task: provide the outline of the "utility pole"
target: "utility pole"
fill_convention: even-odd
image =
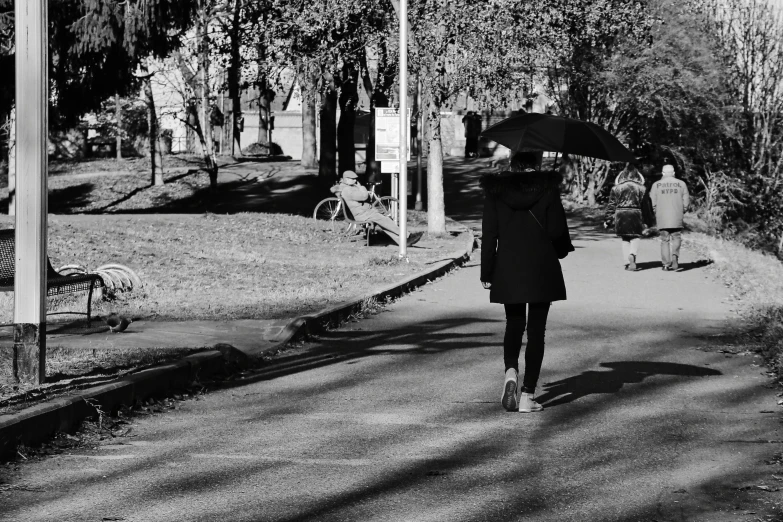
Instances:
[[[15,256],[14,320],[14,341],[13,354],[14,376],[18,381],[33,384],[43,383],[45,379],[46,333],[46,270],[47,248],[47,167],[48,97],[48,43],[47,0],[15,1],[16,89],[16,152],[17,172],[24,174],[16,177]]]
[[[408,79],[407,68],[408,20],[407,16],[408,8],[408,0],[400,0],[400,7],[399,11],[400,23],[399,46],[399,116],[400,120],[399,129],[399,164],[399,224],[400,234],[399,259],[407,259],[407,162],[408,140],[408,116],[407,83]]]
[[[416,103],[417,107],[416,122],[416,141],[417,159],[417,188],[415,204],[415,210],[423,210],[422,193],[422,150],[423,140],[422,136],[423,128],[423,117],[421,89],[421,84],[420,77],[417,76],[416,85]]]

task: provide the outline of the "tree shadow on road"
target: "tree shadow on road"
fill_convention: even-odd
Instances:
[[[599,394],[616,393],[626,384],[633,384],[640,383],[647,378],[656,375],[699,377],[723,375],[721,372],[713,369],[676,363],[639,361],[601,362],[600,367],[611,369],[609,371],[596,371],[590,370],[578,375],[557,381],[543,384],[544,393],[535,399],[548,408],[568,403],[592,394]]]
[[[415,329],[388,330],[382,331],[353,331],[345,329],[323,332],[308,339],[319,343],[306,351],[287,354],[262,362],[244,378],[220,383],[219,388],[229,388],[246,385],[250,383],[274,379],[314,369],[380,355],[403,354],[433,354],[456,350],[479,349],[486,345],[484,339],[493,335],[489,332],[482,332],[457,334],[451,333],[451,329],[468,324],[494,324],[501,321],[462,317],[419,323]],[[413,347],[404,349],[398,347],[407,345]]]

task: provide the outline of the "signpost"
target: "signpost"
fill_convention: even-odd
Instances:
[[[380,162],[382,173],[392,173],[391,196],[401,201],[400,194],[407,194],[407,189],[400,178],[401,165],[406,165],[411,156],[410,146],[407,150],[407,154],[404,161],[400,161],[400,128],[402,120],[400,109],[392,108],[375,108],[375,160]],[[392,203],[392,218],[400,225],[399,216],[401,212],[398,203]],[[408,110],[405,126],[410,124],[411,114]]]
[[[399,11],[400,21],[399,50],[399,148],[405,147],[406,154],[399,153],[400,172],[399,177],[400,196],[399,200],[399,226],[400,232],[399,259],[407,259],[407,164],[409,151],[408,138],[408,133],[410,126],[410,114],[408,108],[408,99],[407,85],[408,81],[407,60],[408,32],[408,0],[400,0],[400,7]]]
[[[417,178],[415,206],[415,210],[423,210],[422,193],[422,151],[423,141],[422,137],[423,127],[423,117],[421,89],[421,82],[419,77],[417,77],[416,84],[416,104],[417,108],[416,127],[416,131],[417,169]]]
[[[48,59],[47,0],[15,1],[16,127],[16,197],[15,236],[14,342],[13,352],[14,378],[25,383],[40,384],[45,380],[46,331],[47,201]]]

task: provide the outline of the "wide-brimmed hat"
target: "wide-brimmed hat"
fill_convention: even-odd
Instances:
[[[343,178],[353,179],[357,179],[359,177],[358,176],[354,171],[350,170],[346,170],[342,175]]]

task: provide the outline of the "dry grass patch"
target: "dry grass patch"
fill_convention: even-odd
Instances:
[[[714,271],[731,291],[739,313],[747,322],[748,328],[745,334],[748,344],[757,345],[772,368],[776,371],[779,380],[783,380],[783,264],[774,256],[750,249],[734,241],[728,241],[701,233],[690,233],[685,236],[685,242],[713,261]]]

